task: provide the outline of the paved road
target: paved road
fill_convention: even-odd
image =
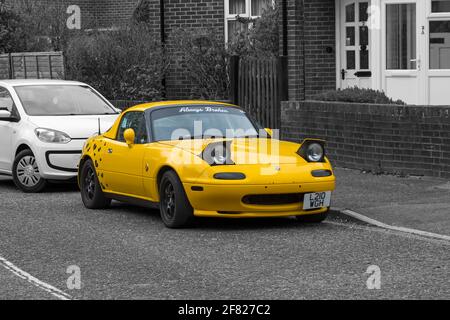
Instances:
[[[347,223],[328,222],[318,226],[300,225],[289,219],[245,221],[205,220],[193,229],[183,230],[169,230],[163,227],[157,212],[115,203],[112,209],[105,211],[88,211],[82,206],[78,192],[73,186],[58,186],[38,195],[28,195],[18,192],[10,181],[0,181],[0,256],[42,281],[58,288],[78,299],[302,299],[335,298],[339,299],[370,298],[450,298],[450,244]],[[55,297],[18,277],[0,265],[0,299],[54,299]],[[82,285],[81,290],[68,290],[66,268],[76,264],[81,269]],[[368,276],[365,272],[369,265],[378,265],[381,270],[381,290],[368,290],[366,284]]]

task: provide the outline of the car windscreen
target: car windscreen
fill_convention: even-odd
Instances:
[[[229,138],[258,137],[258,130],[261,130],[260,126],[250,119],[243,110],[234,107],[216,106],[206,106],[186,106],[162,108],[151,112],[151,124],[153,139],[156,141],[165,141],[185,139],[218,138],[224,137]]]
[[[77,85],[31,85],[29,86],[17,86],[15,89],[20,99],[26,113],[31,116],[55,116],[78,115],[93,115],[114,114],[118,113],[108,105],[94,90],[87,86]]]

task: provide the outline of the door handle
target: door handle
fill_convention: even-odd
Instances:
[[[417,70],[420,70],[421,68],[421,59],[411,59],[410,62],[416,62],[416,66]]]
[[[342,69],[341,72],[341,76],[342,80],[345,80],[345,76],[347,72],[345,69]]]

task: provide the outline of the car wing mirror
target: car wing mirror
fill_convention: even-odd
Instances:
[[[129,128],[124,131],[124,138],[126,143],[130,146],[132,146],[135,142],[135,136],[136,138],[135,131],[133,129]]]
[[[12,120],[12,115],[10,111],[4,109],[0,109],[0,120]]]
[[[265,130],[269,135],[271,138],[273,135],[273,130],[269,128],[265,128]]]

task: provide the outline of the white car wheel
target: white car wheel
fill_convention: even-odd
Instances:
[[[36,160],[34,156],[26,156],[19,160],[16,170],[16,173],[19,180],[25,186],[30,188],[36,186],[39,182],[41,178],[39,174],[39,169],[37,165]]]
[[[39,168],[34,155],[31,150],[24,150],[17,155],[13,167],[13,176],[14,182],[18,188],[25,192],[31,193],[38,192],[42,191],[46,184],[46,182],[40,175]]]

